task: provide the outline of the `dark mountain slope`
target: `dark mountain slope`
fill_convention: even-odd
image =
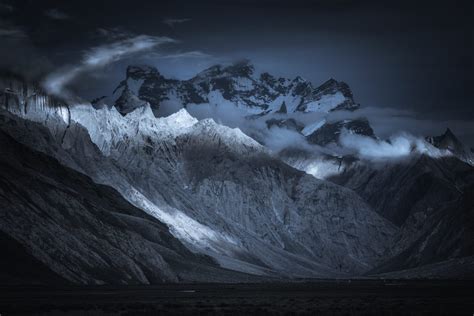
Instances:
[[[458,199],[463,195],[463,187],[474,182],[474,168],[453,157],[435,158],[424,155],[420,155],[397,161],[389,161],[382,163],[371,163],[360,161],[348,165],[342,173],[330,178],[333,182],[353,189],[369,203],[377,212],[400,227],[412,213],[429,208],[436,208],[444,203]]]
[[[55,159],[31,150],[15,141],[3,132],[0,132],[0,224],[3,248],[10,261],[23,258],[18,268],[32,266],[36,262],[40,262],[33,271],[26,271],[24,277],[33,276],[32,282],[59,279],[56,274],[74,283],[95,284],[146,284],[151,283],[200,280],[216,281],[246,280],[242,274],[230,273],[216,267],[210,259],[192,254],[176,239],[170,233],[165,225],[128,203],[114,190],[105,186],[96,184],[89,178],[58,163]],[[2,271],[11,277],[9,282],[15,282],[15,271]],[[2,267],[9,269],[14,266],[3,260]]]
[[[376,273],[414,268],[450,259],[467,257],[474,255],[474,186],[472,185],[465,190],[465,194],[457,200],[448,203],[433,211],[416,224],[416,228],[420,231],[420,237],[405,250],[376,268],[373,272]],[[409,238],[410,230],[414,228],[412,223],[406,223],[400,234],[395,241],[395,246],[398,243],[403,244],[403,240]],[[409,222],[414,221],[411,218]]]
[[[50,269],[42,262],[31,255],[23,245],[3,232],[0,232],[0,249],[2,249],[2,260],[0,260],[0,284],[4,285],[33,284],[62,284],[71,283],[61,277]]]
[[[361,162],[350,164],[343,173],[330,179],[335,182],[354,189],[380,214],[398,225],[400,229],[393,240],[391,250],[392,256],[370,273],[380,273],[414,268],[455,258],[474,256],[474,168],[454,157],[433,158],[425,155],[421,155],[402,161],[385,163],[381,166],[371,165]]]

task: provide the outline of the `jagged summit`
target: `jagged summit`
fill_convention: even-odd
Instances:
[[[474,158],[472,153],[468,149],[454,134],[449,127],[445,131],[442,135],[436,136],[432,136],[426,137],[426,140],[434,146],[440,149],[449,151],[455,156],[464,161],[470,164],[474,164]]]
[[[457,151],[461,149],[464,149],[464,146],[454,134],[451,130],[450,128],[447,128],[443,134],[438,136],[427,137],[426,140],[436,147],[442,149],[444,149],[452,151]]]
[[[177,112],[167,117],[163,118],[160,119],[161,122],[166,125],[168,130],[175,130],[177,134],[177,132],[181,132],[186,130],[198,123],[198,120],[189,114],[186,110],[187,109],[182,109]]]
[[[321,145],[326,145],[332,142],[337,142],[342,131],[345,129],[355,134],[363,135],[368,137],[375,138],[374,132],[366,118],[360,118],[355,120],[345,120],[332,123],[325,123],[318,128],[315,128],[315,130],[307,135],[307,138],[310,143]]]
[[[445,132],[444,135],[454,136],[454,134],[449,127],[448,127]]]
[[[200,72],[194,77],[190,80],[201,78],[205,78],[221,76],[247,77],[251,77],[254,72],[254,67],[249,60],[245,59],[226,66],[222,65],[214,65]]]
[[[139,107],[142,107],[149,103],[154,111],[159,107],[161,99],[162,89],[168,84],[169,80],[162,76],[156,68],[144,65],[131,65],[127,67],[125,80],[123,80],[113,92],[113,105],[124,115]]]
[[[132,78],[137,80],[153,76],[158,76],[160,75],[157,69],[154,67],[146,65],[129,65],[126,70],[126,77],[128,78]]]
[[[149,104],[155,116],[165,116],[170,114],[166,109],[175,109],[192,107],[207,106],[218,108],[235,108],[244,116],[258,118],[267,121],[267,127],[274,126],[277,121],[284,122],[276,125],[284,128],[287,126],[291,129],[298,125],[298,132],[311,125],[311,133],[326,123],[320,120],[304,124],[294,119],[289,120],[291,115],[300,114],[321,113],[323,116],[331,112],[340,110],[355,111],[360,107],[354,100],[352,92],[347,84],[331,78],[316,88],[310,81],[298,76],[293,79],[285,78],[278,78],[266,72],[259,75],[255,74],[255,68],[249,60],[243,60],[230,65],[214,65],[202,71],[189,80],[178,80],[166,78],[155,68],[150,66],[132,65],[127,68],[126,77],[115,90],[112,98],[112,102],[119,112],[124,115],[138,108]],[[332,137],[326,136],[324,142],[337,142],[339,129]],[[370,125],[363,131],[371,131]]]
[[[248,59],[227,66],[215,65],[199,73],[194,77],[188,80],[175,80],[166,78],[160,74],[156,68],[150,66],[132,65],[127,68],[126,79],[122,81],[114,92],[113,101],[121,113],[126,113],[140,104],[139,100],[149,102],[154,112],[158,115],[161,106],[178,103],[183,107],[190,105],[206,104],[219,105],[225,102],[247,111],[251,114],[272,113],[279,110],[285,101],[288,113],[299,112],[327,112],[339,109],[354,110],[359,106],[354,102],[352,92],[347,84],[331,79],[316,88],[308,81],[299,76],[293,79],[277,78],[268,73],[263,73],[255,77],[255,69]],[[134,105],[124,106],[127,100]]]
[[[177,124],[182,125],[182,123],[192,123],[191,125],[197,122],[198,120],[192,116],[191,116],[187,110],[183,108],[177,112],[167,117],[166,118],[166,119],[175,121]]]
[[[248,78],[252,76],[254,72],[254,67],[249,60],[242,60],[230,65],[220,69],[222,69],[222,73],[225,74],[232,76],[241,77],[246,77]]]
[[[319,93],[323,93],[326,94],[331,93],[335,93],[339,91],[343,93],[344,95],[345,96],[349,98],[353,98],[353,95],[347,83],[340,81],[334,80],[336,79],[331,78],[325,82],[317,88]]]

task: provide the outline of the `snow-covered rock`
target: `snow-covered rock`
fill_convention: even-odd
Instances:
[[[188,80],[182,80],[168,79],[161,75],[157,69],[149,66],[128,66],[125,78],[106,101],[117,108],[120,113],[126,114],[149,103],[153,112],[157,116],[168,115],[170,111],[182,108],[193,107],[198,113],[200,108],[218,109],[219,113],[239,111],[239,115],[246,116],[253,119],[240,126],[247,134],[251,134],[252,126],[258,125],[258,120],[270,121],[275,120],[295,120],[294,115],[307,115],[319,113],[320,118],[310,122],[306,119],[302,122],[296,121],[297,125],[303,125],[304,131],[298,130],[305,136],[312,134],[324,120],[324,115],[328,115],[334,111],[356,111],[360,106],[355,103],[350,89],[346,83],[331,79],[316,88],[308,81],[300,77],[294,79],[276,78],[267,73],[256,75],[253,66],[247,60],[228,66],[215,65],[205,70]],[[219,115],[211,116],[216,119],[220,119]]]
[[[188,80],[180,81],[163,77],[155,68],[147,66],[131,66],[127,68],[126,79],[120,83],[109,100],[124,114],[149,101],[154,112],[159,114],[159,108],[161,104],[171,100],[178,103],[183,107],[193,104],[219,104],[226,102],[245,109],[251,114],[257,114],[278,112],[284,104],[287,113],[300,112],[329,112],[337,109],[354,110],[359,107],[353,100],[352,93],[346,84],[333,79],[329,80],[319,87],[314,88],[311,83],[299,77],[292,80],[281,78],[275,78],[266,72],[258,77],[254,73],[254,68],[247,60],[226,67],[217,65],[205,70]]]

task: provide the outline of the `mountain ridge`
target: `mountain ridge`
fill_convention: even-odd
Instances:
[[[121,81],[111,96],[104,98],[98,98],[96,104],[106,104],[115,106],[121,114],[126,114],[148,103],[156,117],[166,116],[182,108],[187,108],[197,112],[201,111],[209,106],[211,110],[229,108],[230,111],[239,111],[242,118],[246,117],[251,125],[251,121],[256,119],[270,121],[277,119],[281,120],[281,115],[308,114],[320,113],[323,117],[332,112],[343,111],[355,112],[361,106],[354,101],[352,92],[347,84],[331,78],[319,86],[313,87],[312,83],[298,76],[293,79],[277,78],[266,72],[257,75],[250,61],[242,61],[227,66],[215,65],[204,70],[187,80],[166,79],[156,68],[145,65],[131,65],[127,67],[125,79]],[[337,142],[337,135],[344,127],[358,134],[359,130],[346,122],[338,125],[337,134],[332,135],[331,142]],[[364,124],[367,120],[361,119],[349,119],[356,125]],[[312,126],[319,122],[326,124],[324,120],[318,119]],[[304,128],[308,123],[297,122]],[[285,124],[278,126],[286,128]],[[303,133],[304,138],[309,136]],[[301,129],[296,131],[300,133]]]
[[[367,161],[346,159],[346,157],[330,157],[338,160],[338,172],[329,179],[335,183],[317,179],[282,162],[281,158],[237,128],[222,126],[212,119],[196,120],[185,108],[167,117],[157,117],[148,101],[123,116],[115,107],[94,107],[89,104],[51,104],[39,94],[34,100],[26,100],[32,111],[21,111],[24,98],[13,101],[3,98],[0,129],[21,143],[55,158],[65,165],[91,177],[94,182],[111,186],[133,205],[166,225],[173,237],[179,240],[190,252],[209,256],[222,268],[267,278],[336,277],[358,275],[372,271],[392,257],[410,248],[415,249],[417,238],[425,238],[431,246],[433,240],[429,233],[423,236],[412,233],[413,226],[408,220],[417,219],[418,207],[415,201],[407,213],[407,225],[397,226],[390,222],[391,218],[378,207],[381,203],[371,203],[371,196],[383,199],[389,204],[391,196],[378,191],[390,184],[390,174],[403,175],[410,172],[390,172],[375,168],[362,168]],[[402,262],[393,259],[391,267],[412,267],[455,255],[450,252],[437,256],[426,255],[427,259]],[[423,233],[446,220],[446,208],[436,208],[435,212],[424,212],[428,218]],[[431,163],[436,167],[432,183],[446,183],[437,176],[451,169],[439,163]],[[424,179],[423,166],[413,171],[414,178],[407,183],[417,184]],[[362,174],[352,183],[344,177],[354,172]],[[364,187],[358,188],[357,180],[364,182],[369,194],[364,194]],[[393,164],[385,169],[395,171],[404,166]],[[400,247],[393,247],[393,237],[402,242]],[[431,196],[445,197],[435,191],[426,201],[432,203]],[[23,92],[24,84],[13,85]],[[456,182],[451,189],[456,190]]]
[[[189,104],[212,103],[211,92],[219,92],[223,98],[245,107],[251,112],[255,114],[267,111],[277,111],[284,102],[290,112],[298,111],[303,112],[341,110],[339,109],[355,110],[360,106],[354,102],[352,92],[346,83],[330,79],[314,89],[311,83],[299,77],[292,79],[276,78],[268,73],[263,73],[258,77],[253,76],[255,68],[247,61],[226,66],[216,65],[204,70],[188,80],[167,79],[154,67],[143,65],[131,65],[126,68],[126,79],[119,84],[112,94],[116,99],[111,101],[123,115],[130,111],[125,108],[125,100],[130,99],[130,94],[144,102],[149,102],[154,112],[159,114],[159,108],[162,102],[175,97],[179,98],[184,107]],[[322,97],[334,95],[334,99],[331,104],[324,104]],[[172,97],[169,92],[175,92]]]

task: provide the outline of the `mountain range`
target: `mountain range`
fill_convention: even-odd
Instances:
[[[216,65],[205,70],[188,80],[183,81],[165,78],[157,69],[149,66],[129,66],[126,71],[126,75],[111,95],[96,99],[95,104],[113,104],[121,114],[126,114],[148,103],[156,116],[163,116],[182,108],[198,110],[206,105],[211,107],[230,108],[234,111],[238,111],[249,120],[263,120],[269,128],[275,125],[297,131],[314,144],[325,145],[337,139],[337,135],[343,128],[369,136],[374,136],[373,131],[365,118],[328,122],[324,119],[328,113],[336,111],[355,111],[361,106],[354,101],[352,92],[347,84],[331,79],[316,88],[308,81],[300,77],[292,79],[275,77],[268,73],[256,74],[253,66],[247,60],[227,66]],[[303,122],[293,118],[299,116],[310,116],[316,114],[320,119],[309,122],[307,117]]]
[[[46,94],[38,85],[14,76],[3,76],[0,80],[0,139],[2,143],[0,200],[2,207],[1,232],[10,248],[21,247],[21,255],[29,257],[29,262],[38,262],[38,279],[50,273],[70,282],[91,284],[118,283],[128,284],[191,281],[238,282],[278,279],[346,277],[397,273],[403,269],[409,275],[440,262],[448,262],[451,277],[459,261],[474,256],[472,191],[474,178],[471,155],[451,132],[422,142],[430,151],[413,151],[404,158],[374,162],[350,153],[343,154],[333,148],[340,146],[340,136],[346,133],[381,142],[365,117],[357,115],[359,108],[348,85],[332,79],[316,88],[300,77],[293,79],[276,78],[266,73],[257,76],[249,61],[228,66],[214,66],[185,81],[164,78],[153,66],[131,66],[113,94],[88,102],[68,102]],[[236,126],[228,127],[211,119],[191,116],[204,108],[228,110],[241,116]],[[291,143],[276,150],[268,144],[283,130],[298,135],[306,144],[295,148]],[[350,112],[355,119],[334,120],[331,114]],[[471,272],[460,268],[456,277],[469,277]]]

